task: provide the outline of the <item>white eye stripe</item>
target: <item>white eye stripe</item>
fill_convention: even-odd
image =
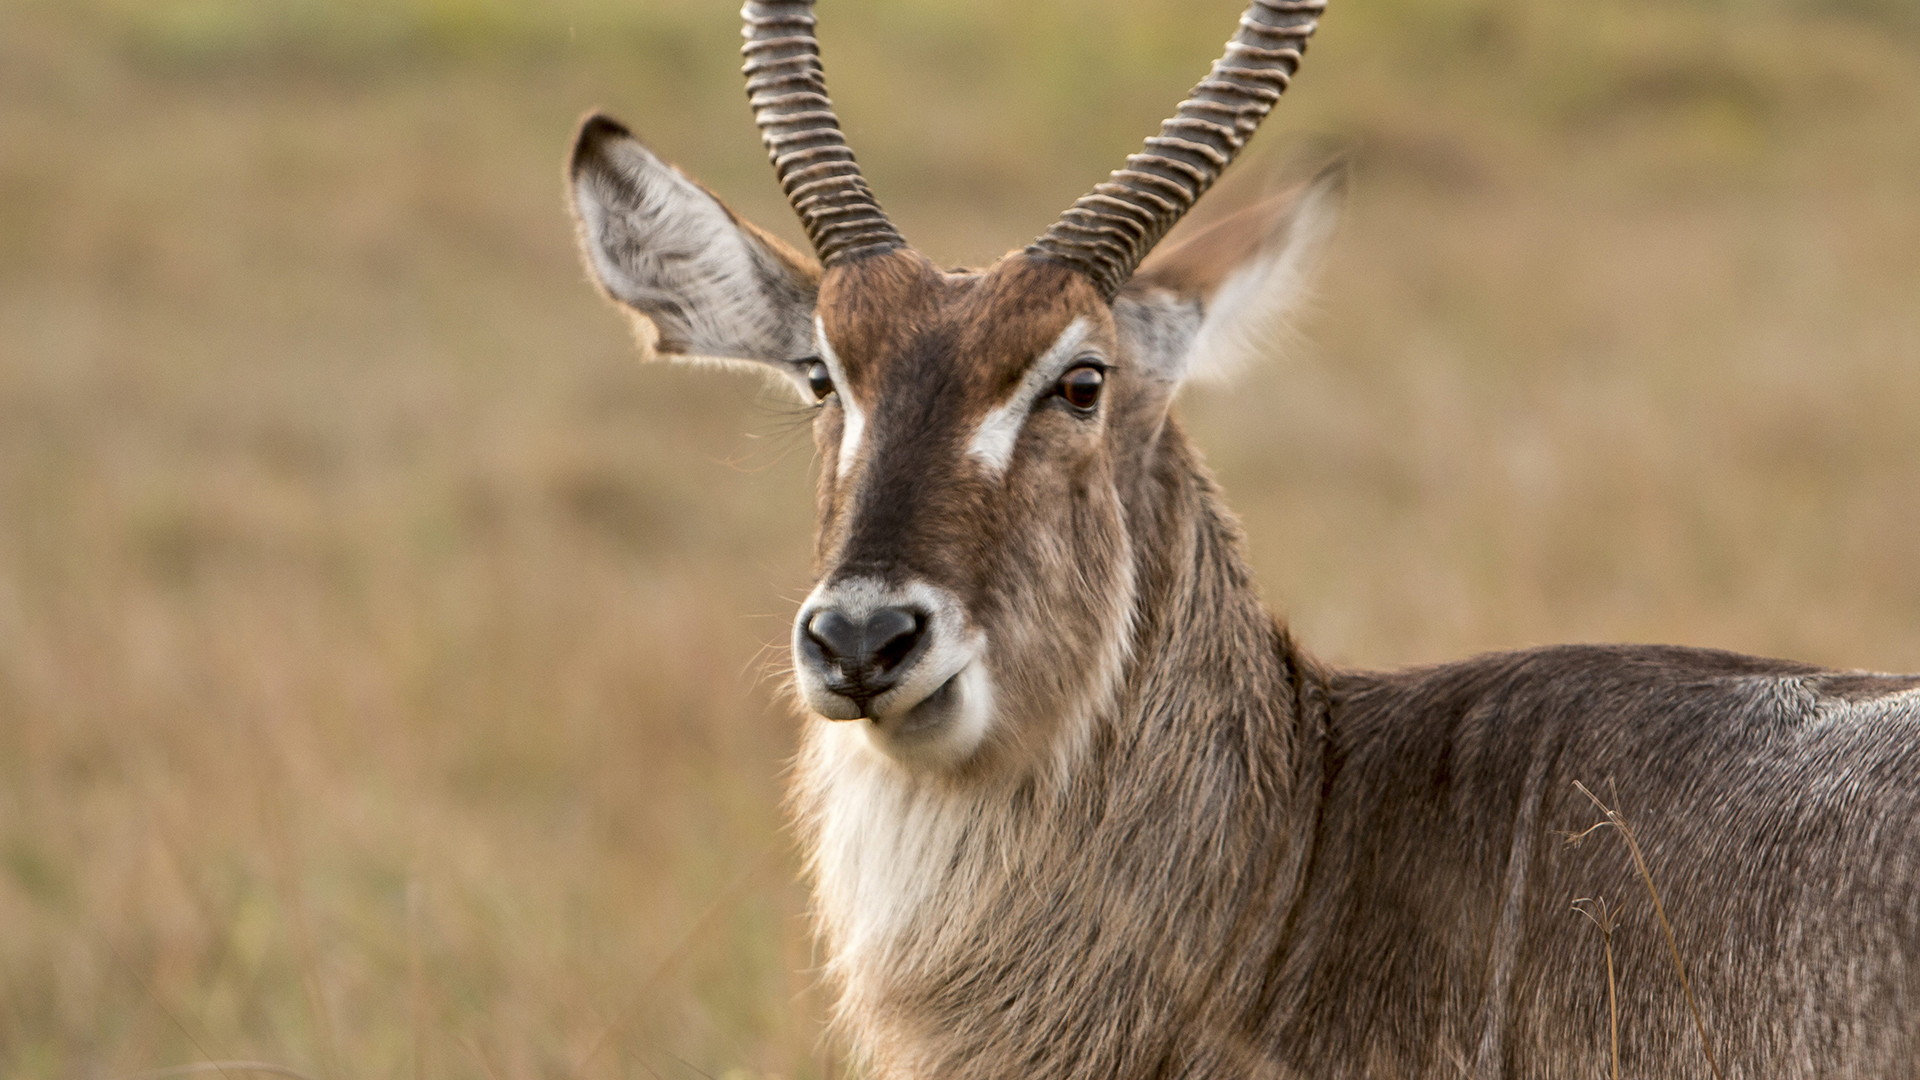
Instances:
[[[851,385],[839,358],[828,341],[821,318],[816,314],[815,323],[817,352],[827,367],[840,401],[843,415],[843,431],[836,472],[837,478],[844,478],[858,453],[864,432],[865,422],[864,412],[853,396]]]
[[[987,414],[968,443],[967,452],[995,476],[1004,472],[1010,462],[1019,434],[1041,391],[1059,379],[1076,358],[1093,327],[1085,317],[1075,319],[1030,367],[1012,396]]]

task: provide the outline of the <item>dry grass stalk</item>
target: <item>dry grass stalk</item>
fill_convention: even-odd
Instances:
[[[138,969],[131,965],[111,941],[105,941],[106,946],[116,961],[130,974],[140,987],[143,995],[167,1018],[170,1023],[203,1058],[208,1056],[205,1047],[175,1011],[167,1005],[148,980]],[[258,1069],[242,1069],[229,1062],[207,1061],[195,1065],[178,1067],[173,1070],[162,1070],[160,1074],[143,1073],[127,1080],[151,1080],[157,1075],[176,1075],[182,1070],[193,1072],[217,1072],[226,1080],[230,1080],[229,1071],[262,1071]],[[269,1069],[279,1069],[270,1065]]]
[[[1592,922],[1602,932],[1606,966],[1610,1029],[1611,1080],[1619,1080],[1619,1023],[1617,999],[1617,987],[1612,948],[1612,936],[1618,921],[1618,910],[1610,907],[1604,898],[1581,898],[1573,901],[1573,908]]]
[[[1680,980],[1686,1002],[1711,1072],[1719,1080],[1721,1076],[1676,940],[1664,906],[1634,832],[1622,815],[1602,802],[1577,779],[1573,785],[1602,812],[1607,820],[1601,824],[1613,826],[1625,841],[1637,873],[1645,885],[1666,939],[1674,966]]]

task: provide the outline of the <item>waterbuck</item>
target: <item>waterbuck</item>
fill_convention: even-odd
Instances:
[[[817,263],[745,221],[606,117],[588,118],[571,157],[571,189],[587,262],[606,294],[638,315],[653,354],[751,364],[812,403],[819,460],[817,575],[792,628],[793,686],[808,715],[791,794],[841,1029],[873,1077],[893,1078],[1572,1077],[1619,1071],[1634,1077],[1920,1077],[1920,678],[1842,672],[1691,648],[1555,647],[1385,674],[1319,664],[1255,598],[1236,525],[1168,406],[1184,379],[1262,352],[1296,300],[1331,225],[1341,181],[1323,178],[1146,258],[1241,148],[1293,77],[1323,0],[1253,0],[1222,58],[1154,139],[1033,243],[981,271],[944,271],[905,243],[863,182],[825,94],[810,0],[745,5],[748,94],[777,173],[818,254]],[[1602,817],[1576,780],[1625,809],[1673,927],[1670,947],[1619,830],[1568,843]],[[1570,908],[1594,895],[1633,905],[1610,941]]]

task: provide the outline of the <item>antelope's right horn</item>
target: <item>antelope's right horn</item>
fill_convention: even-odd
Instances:
[[[1252,0],[1224,54],[1141,153],[1130,156],[1125,167],[1074,204],[1027,252],[1062,262],[1088,276],[1110,301],[1132,276],[1141,261],[1219,177],[1274,106],[1296,72],[1326,0]]]
[[[824,265],[830,267],[856,257],[905,247],[906,243],[878,205],[847,144],[827,93],[815,29],[814,0],[748,0],[743,11],[748,98],[780,183]]]

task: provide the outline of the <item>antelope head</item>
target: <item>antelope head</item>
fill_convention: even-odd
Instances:
[[[818,255],[817,263],[742,218],[607,117],[584,122],[570,164],[572,192],[586,261],[606,294],[644,320],[643,336],[658,355],[750,365],[777,377],[812,407],[820,461],[815,586],[792,630],[795,689],[809,711],[858,731],[875,751],[916,771],[986,770],[1057,744],[1066,725],[1111,701],[1125,680],[1142,587],[1144,530],[1154,529],[1156,464],[1177,434],[1166,418],[1181,382],[1270,345],[1331,223],[1335,178],[1249,208],[1147,262],[1146,255],[1218,177],[1286,88],[1325,0],[1253,0],[1223,57],[1139,154],[1072,207],[1038,240],[981,271],[946,272],[904,242],[865,184],[825,94],[810,0],[745,5],[748,95],[777,174]]]

